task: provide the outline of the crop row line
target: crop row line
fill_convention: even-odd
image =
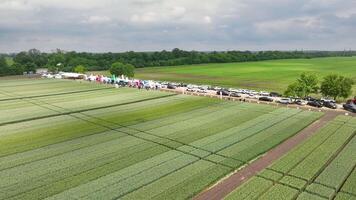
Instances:
[[[289,187],[290,188],[300,191],[301,189],[297,187],[291,185],[280,181],[281,180],[275,180],[271,178],[265,177],[260,175],[256,175],[256,177],[262,178],[269,181],[273,182],[273,185],[278,184]],[[328,199],[328,197],[321,195],[318,193],[317,193],[310,191],[306,190],[305,192],[318,196],[322,198]],[[299,194],[295,195],[298,196],[298,195]],[[307,184],[306,182],[305,184]]]
[[[307,183],[300,191],[298,195],[302,192],[306,190],[306,187],[314,182],[315,180],[325,169],[339,154],[352,139],[356,134],[356,132],[355,130],[351,137],[347,138],[347,139],[338,149],[321,167],[317,172]],[[335,191],[334,194],[335,196]]]
[[[35,95],[30,96],[18,97],[13,97],[5,99],[0,99],[0,101],[6,101],[17,100],[33,98],[47,97],[54,96],[58,96],[62,95],[71,94],[83,93],[96,91],[105,90],[114,89],[110,87],[106,87],[108,88],[98,88],[86,90],[74,91],[68,92],[64,92],[52,94]],[[3,93],[5,94],[4,91]]]
[[[62,155],[68,152],[66,151],[64,151],[64,152],[56,154],[54,154],[48,157],[44,157],[40,159],[37,159],[22,163],[18,165],[16,165],[6,168],[1,169],[0,171],[6,170],[11,168],[27,164],[32,162],[41,161],[39,160],[44,160],[50,157]],[[65,142],[67,142],[75,140],[89,136],[95,135],[97,134],[101,134],[106,132],[110,130],[103,130],[105,131],[95,132],[96,133],[81,136],[71,139],[64,141]],[[49,145],[42,146],[42,147],[40,148],[45,147],[52,145],[63,143],[64,142],[62,140],[61,142],[49,144]],[[77,148],[74,150],[79,150],[85,148],[87,148],[87,146],[82,146],[84,147]],[[194,111],[202,108],[199,107],[198,108],[194,108],[189,111]],[[106,141],[102,141],[102,142],[95,143],[95,145],[103,143],[107,142]],[[118,137],[116,138],[119,139],[123,137],[127,137],[127,135]],[[187,117],[187,120],[191,119],[191,117],[189,114]],[[132,124],[129,126],[132,126],[141,123],[139,122],[135,123],[137,124]],[[166,125],[162,125],[155,127],[157,128],[165,126]]]
[[[356,198],[356,194],[346,191],[341,191],[338,193],[343,193],[347,194]]]
[[[126,155],[122,157],[121,156],[119,160],[115,160],[104,163],[94,168],[91,167],[85,170],[81,171],[80,172],[80,173],[73,175],[75,176],[79,176],[84,175],[93,171],[97,168],[102,168],[106,166],[110,165],[121,160],[124,160],[128,158],[132,157],[132,155],[141,153],[157,147],[159,146],[153,146],[148,148],[147,148],[133,153],[133,154]],[[164,161],[149,167],[135,174],[135,176],[143,173],[163,164],[167,163],[170,161],[183,156],[184,154],[182,155],[178,155],[168,159]],[[40,185],[30,190],[21,192],[14,195],[12,197],[18,196],[22,194],[24,194],[32,190],[34,190],[42,187],[45,185]],[[112,172],[110,173],[101,175],[87,181],[86,183],[90,182],[111,174],[116,172]],[[51,183],[54,184],[60,182],[66,179],[66,178],[62,179],[59,179]],[[130,176],[122,179],[120,180],[123,181],[128,179],[132,176]],[[49,175],[47,174],[45,174],[42,176],[45,177]],[[188,165],[196,162],[197,160],[188,164]],[[59,193],[56,193],[52,195],[55,195]],[[50,175],[52,174],[50,173],[48,174]],[[92,160],[95,161],[95,160],[96,159]]]
[[[122,128],[126,128],[132,130],[150,135],[156,137],[174,142],[179,144],[183,146],[188,146],[197,150],[199,150],[204,151],[210,153],[206,156],[203,157],[207,157],[211,155],[215,155],[220,156],[226,159],[230,159],[238,161],[243,163],[244,164],[248,164],[248,162],[238,159],[227,156],[217,153],[218,152],[231,146],[238,143],[243,141],[263,131],[264,130],[259,131],[256,133],[252,135],[247,138],[245,138],[242,140],[235,142],[230,145],[225,146],[215,151],[211,151],[206,149],[197,147],[193,145],[176,140],[166,137],[147,132],[139,129],[134,128],[117,123],[105,120],[101,118],[90,115],[83,113],[79,113],[81,114],[88,117],[100,120],[104,122],[119,126]],[[278,121],[267,128],[274,126],[273,125],[280,123],[279,122],[281,121]],[[138,138],[146,140],[145,139],[147,138],[139,137],[138,135]],[[135,135],[137,134],[132,134],[130,133],[129,134],[137,136]],[[247,127],[246,129],[247,129],[251,127]],[[245,129],[241,130],[241,131],[245,130]],[[186,151],[182,151],[183,153]],[[263,120],[261,123],[264,122]]]
[[[313,184],[317,184],[333,190],[335,191],[333,194],[332,200],[335,196],[340,191],[342,187],[355,169],[356,167],[356,165],[354,165],[353,168],[343,180],[341,185],[337,188],[335,188],[317,181],[313,182]],[[308,183],[310,180],[291,174],[285,173],[282,172],[271,168],[267,168],[267,169],[275,172],[282,175],[289,176],[305,181]],[[323,196],[318,193],[317,193],[307,190],[304,191],[309,193],[320,196],[321,197],[328,198],[330,197]],[[263,178],[274,181],[275,180],[259,175],[257,175],[258,177]],[[350,137],[350,141],[354,136],[355,138],[355,135]],[[340,147],[343,148],[347,145],[344,145]],[[277,181],[275,182],[282,184],[281,182]],[[356,195],[350,193],[350,195],[356,196]],[[292,185],[291,187],[293,187]]]
[[[157,147],[158,146],[152,146],[142,150],[137,151],[132,154],[140,153],[144,152]],[[77,176],[87,173],[93,170],[93,168],[89,168],[85,170],[84,170],[77,174],[75,175]],[[100,165],[97,167],[103,167],[107,165],[109,165],[118,161],[110,161],[112,162],[107,162]],[[21,192],[11,196],[7,196],[9,197],[13,197],[18,196],[22,194],[26,193],[29,191],[25,191]],[[118,160],[121,160],[127,158],[128,158],[133,155],[131,154],[123,156]],[[41,185],[33,188],[30,190],[34,190],[43,187],[43,185]],[[42,175],[42,177],[46,177],[52,173],[53,171]],[[71,168],[72,167],[68,167],[61,169],[62,170],[67,170]],[[54,182],[52,183],[56,183],[62,181],[62,179],[61,179]],[[15,183],[16,184],[5,186],[7,187],[11,187],[17,184]],[[61,171],[59,170],[55,171],[54,172],[55,172]],[[93,159],[94,162],[97,159]],[[101,175],[100,177],[96,177],[98,178],[102,177]],[[0,188],[3,189],[5,188]],[[105,176],[104,174],[103,176]]]
[[[333,135],[338,131],[336,130],[326,138],[325,137],[324,141],[312,149],[309,153],[305,155],[303,159],[300,160],[296,163],[289,169],[288,168],[287,172],[283,172],[283,176],[277,179],[276,181],[280,181],[283,177],[289,174],[289,172],[290,172],[302,162],[318,148],[322,145]],[[271,187],[266,188],[260,195],[259,198],[268,191]],[[272,169],[268,167],[268,168],[265,169],[272,170],[274,169]],[[339,127],[340,128],[342,125],[339,126]]]
[[[209,152],[210,154],[205,157],[212,155],[214,153],[208,151],[204,149],[201,149],[192,145],[188,144],[169,138],[161,136],[144,131],[134,128],[109,121],[83,113],[81,113],[86,111],[81,111],[83,112],[75,112],[83,115],[87,117],[97,119],[111,124],[120,126],[122,128],[126,128],[140,132],[153,136],[158,137],[162,139],[166,139],[184,146],[184,145],[200,150]],[[37,100],[38,101],[42,103],[68,111],[67,114],[75,118],[86,121],[99,126],[104,127],[110,130],[118,131],[117,129],[114,129],[109,126],[105,126],[101,124],[90,121],[85,119],[79,118],[77,116],[73,116],[73,111],[67,109],[62,107],[50,104],[49,103]],[[42,105],[33,102],[29,102],[39,106],[40,106],[44,108],[53,110],[53,109],[45,107]],[[136,135],[130,133],[119,130],[121,132],[126,134],[130,134],[131,136]],[[217,155],[223,157],[227,159],[234,159],[223,155]],[[164,146],[169,147],[168,145],[161,143],[156,143]],[[140,139],[147,140],[146,138],[140,137],[136,137]],[[174,96],[177,94],[171,94],[173,95],[168,95],[170,96]],[[185,151],[178,150],[180,151],[184,153]],[[244,161],[241,161],[236,159],[237,161],[242,162]],[[179,149],[174,148],[172,149],[177,150]],[[130,102],[133,103],[137,103],[135,102]],[[57,111],[55,112],[60,112],[58,111]],[[193,154],[191,155],[196,155],[194,154]],[[226,166],[224,167],[229,167],[227,166]],[[150,141],[151,142],[154,140]]]
[[[157,144],[167,147],[171,149],[177,150],[185,154],[191,155],[200,159],[205,160],[211,162],[215,164],[221,165],[230,169],[232,168],[230,167],[218,162],[214,162],[210,160],[207,160],[206,157],[213,154],[214,152],[210,152],[210,154],[206,156],[198,156],[189,152],[183,151],[178,150],[180,149],[173,148],[168,145],[160,143],[150,139],[139,137],[138,138],[146,140],[148,140]],[[136,129],[138,131],[143,132],[147,134],[166,139],[176,142],[178,142],[169,138],[161,137],[163,136],[158,136],[154,134],[147,133],[143,131]],[[87,120],[77,116],[72,116],[82,120],[92,123],[96,124],[97,123]],[[111,128],[111,127],[100,124],[97,124],[103,127],[116,131],[118,130],[116,130]],[[129,127],[123,126],[120,124],[119,124],[111,122],[110,123],[114,124],[131,129],[133,129]],[[91,118],[95,118],[96,117],[94,117],[90,115],[86,115],[83,113],[79,113],[81,114]],[[126,134],[136,137],[136,135],[129,133],[126,132]],[[278,121],[270,126],[270,127],[274,125],[279,123],[282,119],[279,121]],[[180,143],[183,145],[187,145],[189,146],[191,145],[187,144],[179,142]],[[67,110],[66,109],[58,106],[54,106],[56,107]],[[104,120],[100,118],[97,118],[98,119],[108,122],[109,121]],[[197,149],[200,149],[194,146],[190,146]],[[255,135],[262,131],[260,131],[254,134]],[[53,106],[55,105],[48,104],[48,105]],[[222,149],[220,149],[215,152],[221,151],[220,150]],[[231,157],[226,157],[225,155],[225,158],[229,158]],[[296,115],[297,113],[293,114]],[[224,155],[219,155],[222,156]]]
[[[187,145],[184,143],[160,136],[143,131],[119,124],[111,122],[106,120],[82,113],[86,111],[79,112],[75,111],[76,112],[72,113],[74,111],[70,111],[65,115],[69,115],[80,120],[84,121],[106,128],[106,129],[126,134],[137,138],[140,139],[155,143],[156,144],[161,145],[170,149],[174,150],[193,156],[197,157],[206,161],[209,161],[215,164],[219,164],[225,167],[232,169],[231,167],[217,162],[206,159],[205,158],[213,154],[211,154],[202,157],[191,153],[189,152],[183,151],[165,144],[149,139],[137,136],[134,134],[124,131],[120,130],[120,131],[109,126],[90,121],[91,120],[84,119],[77,116],[71,114],[78,113],[88,117],[97,119],[113,124],[120,126],[122,128],[126,128],[142,132],[143,133],[153,136],[159,137],[163,139],[167,139],[172,141],[174,142],[181,143],[181,145]],[[66,110],[68,110],[69,109],[64,108],[44,102],[41,102],[48,105]],[[29,102],[42,107],[44,106],[33,102]],[[199,150],[203,150],[204,149],[200,149],[194,146],[190,146]],[[178,94],[171,94],[167,96],[175,96]],[[131,102],[128,104],[133,103],[137,103],[135,102]],[[45,107],[43,108],[50,109],[46,107]],[[42,101],[36,100],[40,102]],[[163,97],[158,97],[161,98]],[[230,157],[225,157],[228,158]]]
[[[83,109],[75,111],[63,112],[64,113],[51,114],[43,116],[35,117],[19,120],[17,120],[9,122],[0,123],[0,126],[19,123],[24,122],[35,120],[44,119],[48,118],[61,116],[66,115],[85,112],[89,111],[98,110],[102,109],[115,107],[137,103],[148,101],[152,100],[161,99],[172,96],[176,96],[178,94],[169,94],[169,95],[154,97],[147,98],[133,101],[109,105],[105,106],[101,106],[92,108]],[[37,106],[39,106],[47,109],[49,109],[38,104],[34,104]],[[26,100],[24,99],[23,99],[24,101]]]
[[[352,173],[356,168],[356,164],[355,163],[352,170],[350,170],[350,171],[347,176],[346,176],[342,182],[342,185],[341,183],[337,189],[336,187],[336,191],[333,195],[331,199],[335,199],[337,192],[338,194],[346,182],[349,177],[350,177]],[[353,194],[353,196],[356,196],[356,195]],[[355,132],[356,134],[356,131]]]
[[[57,84],[63,82],[64,84],[64,81],[46,81],[48,82],[35,83],[23,84],[9,85],[5,86],[7,85],[3,86],[3,85],[0,87],[12,87],[27,86],[35,85],[50,84]]]
[[[189,152],[181,151],[178,149],[173,148],[174,149],[186,154],[194,156],[199,158],[200,159],[205,160],[211,162],[215,164],[221,165],[228,168],[228,169],[232,170],[232,168],[231,167],[218,162],[214,162],[208,159],[205,158],[210,155],[204,156],[206,157],[201,157],[194,154],[192,154]],[[161,143],[157,143],[157,142],[153,140],[148,140],[150,141],[160,145],[162,145],[171,149],[173,149],[168,145],[166,145]],[[131,134],[126,132],[126,134],[127,134],[131,135],[135,137],[135,135]],[[85,120],[85,119],[80,118],[76,116],[73,117],[76,117],[82,120]],[[145,140],[147,140],[147,138],[138,137]],[[94,118],[92,117],[94,116],[89,116],[91,115],[87,116],[88,117]],[[86,121],[91,122],[89,123],[93,123],[93,122],[86,120]],[[111,127],[107,127],[106,125],[106,128],[110,128],[111,130]],[[103,126],[101,123],[100,126]],[[83,114],[82,112],[81,114]],[[112,123],[111,121],[110,123]],[[140,131],[139,129],[138,131]],[[210,154],[211,156],[211,153]]]
[[[226,159],[231,159],[240,162],[245,165],[249,163],[246,161],[234,158],[217,153],[218,152],[238,143],[242,142],[247,139],[256,135],[262,132],[263,130],[257,132],[239,141],[232,143],[231,144],[219,149],[215,151],[210,151],[206,149],[200,148],[190,144],[179,141],[166,137],[165,137],[150,133],[149,132],[127,126],[125,126],[121,124],[105,120],[101,118],[90,115],[83,113],[79,113],[85,116],[103,121],[107,123],[119,126],[123,128],[126,128],[140,132],[156,137],[174,142],[184,146],[188,146],[198,150],[201,150],[209,153],[210,154],[206,156],[215,155],[220,156]],[[60,107],[61,106],[52,105],[46,102],[41,102],[61,109],[68,110],[68,109]],[[281,120],[277,121],[266,128],[269,128],[277,124],[283,120],[282,118]],[[289,117],[293,117],[299,113],[296,113]],[[259,122],[261,123],[265,122],[267,119],[266,120]],[[245,128],[248,129],[252,127],[250,127]],[[244,131],[246,129],[244,129],[240,131]]]
[[[171,172],[164,174],[164,175],[147,182],[144,184],[140,185],[140,187],[144,187],[158,180],[168,176],[184,168],[197,162],[202,159],[198,159],[198,160],[191,162],[181,166],[180,167],[176,169]],[[126,192],[125,192],[118,196],[112,199],[116,199],[115,200],[120,198],[124,196],[137,190],[139,188],[135,187],[137,188],[134,188]]]

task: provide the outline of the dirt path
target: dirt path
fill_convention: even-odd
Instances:
[[[204,191],[197,195],[194,199],[197,200],[219,200],[225,197],[235,189],[252,177],[267,167],[275,161],[281,157],[293,148],[305,140],[312,135],[319,129],[325,125],[331,120],[341,113],[333,112],[326,112],[324,116],[307,127],[294,136],[288,139],[281,144],[276,147],[268,152],[263,156],[256,160],[241,170],[235,173],[226,179],[222,181],[216,185]]]

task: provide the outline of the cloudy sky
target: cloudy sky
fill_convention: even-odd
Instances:
[[[0,0],[0,52],[14,52],[36,48],[46,52],[58,48],[66,50],[101,52],[110,51],[114,52],[134,50],[136,51],[169,50],[176,47],[188,50],[284,50],[307,49],[333,50],[356,49],[356,0],[351,0]]]

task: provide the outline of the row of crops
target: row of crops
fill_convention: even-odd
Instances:
[[[356,164],[356,118],[340,116],[318,131],[313,137],[306,141],[246,183],[228,196],[227,199],[306,199],[335,199],[339,200],[348,199],[356,199],[356,172],[355,168]]]
[[[184,199],[192,197],[221,178],[241,167],[298,132],[320,117],[321,113],[282,108],[275,108],[270,106],[221,101],[216,99],[169,94],[156,91],[145,91],[125,88],[114,89],[94,84],[80,83],[69,81],[28,80],[0,83],[1,102],[0,107],[0,130],[0,199]]]

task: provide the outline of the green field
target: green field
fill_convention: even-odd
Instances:
[[[126,88],[117,89],[91,83],[82,83],[74,81],[40,79],[0,80],[0,199],[168,199],[184,199],[192,197],[212,184],[298,132],[320,117],[321,113],[253,104],[223,101],[216,99]]]
[[[339,200],[356,199],[356,118],[342,116],[337,118],[324,127],[310,139],[300,145],[253,178],[229,195],[226,199],[279,199],[283,200],[294,199],[302,200],[315,199],[335,199]]]
[[[296,80],[301,73],[306,72],[312,72],[319,76],[320,78],[331,73],[336,73],[350,77],[356,81],[356,57],[334,57],[332,58],[298,59],[292,59],[254,62],[238,63],[208,64],[185,66],[181,66],[161,67],[137,69],[135,76],[142,79],[164,80],[182,82],[213,85],[231,87],[235,87],[283,92],[289,84]],[[356,96],[356,85],[354,89]]]

